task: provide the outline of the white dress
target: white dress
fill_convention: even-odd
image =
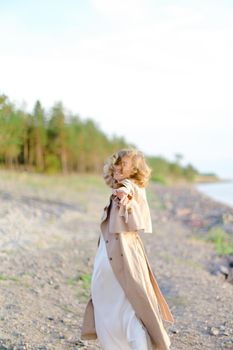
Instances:
[[[104,239],[102,233],[101,233],[99,246],[95,258],[92,277],[91,286],[92,302],[93,300],[95,322],[97,337],[104,350],[152,350],[151,340],[146,329],[136,315],[134,310],[128,300],[120,284],[115,276],[108,258]]]

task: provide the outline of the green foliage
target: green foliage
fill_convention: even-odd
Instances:
[[[195,179],[195,175],[199,174],[198,173],[197,169],[196,169],[190,164],[188,164],[185,168],[184,166],[183,173],[183,174],[188,181],[193,181]]]
[[[190,164],[183,166],[179,163],[182,158],[182,154],[175,154],[176,160],[175,162],[171,162],[166,159],[165,158],[160,156],[154,157],[147,157],[148,164],[152,169],[151,180],[162,184],[166,184],[170,182],[171,179],[184,179],[187,181],[192,181],[195,179],[195,175],[199,172]]]
[[[2,274],[0,274],[0,282],[2,281],[6,281],[10,280],[16,282],[20,282],[20,280],[18,276],[13,276],[15,275],[11,276],[7,276]]]
[[[17,159],[20,153],[21,149],[21,145],[23,141],[24,129],[24,123],[22,123],[22,113],[17,112],[13,105],[9,101],[7,97],[3,95],[4,96],[0,96],[0,158],[4,160],[6,165],[11,168],[17,163]]]
[[[52,174],[61,173],[65,174],[74,172],[85,173],[102,173],[103,163],[108,156],[117,150],[122,148],[131,147],[137,148],[135,144],[128,143],[125,139],[114,134],[112,137],[107,137],[96,122],[89,118],[83,120],[77,115],[67,112],[61,102],[56,102],[48,113],[45,111],[40,101],[36,101],[32,113],[28,113],[15,107],[5,95],[0,95],[0,168],[20,169],[32,172],[36,172]],[[196,171],[190,164],[185,167],[180,166],[180,162],[183,157],[181,153],[175,153],[175,162],[170,162],[162,157],[148,157],[149,164],[153,170],[151,179],[162,184],[166,184],[170,178],[184,178],[190,181],[194,180],[194,175]]]
[[[157,156],[158,157],[147,157],[147,161],[149,166],[152,168],[151,179],[153,181],[164,184],[166,183],[166,177],[169,172],[169,163],[165,158]]]
[[[166,180],[164,176],[160,175],[152,174],[151,178],[151,182],[152,181],[165,185],[166,184]]]
[[[61,171],[61,167],[59,159],[57,155],[52,154],[48,154],[47,156],[46,154],[45,165],[45,172],[48,174],[55,174],[60,172]]]
[[[82,286],[84,289],[88,289],[90,288],[91,280],[91,274],[84,274],[80,276],[80,280],[82,281]]]
[[[91,279],[92,275],[88,273],[84,273],[67,279],[67,283],[71,286],[77,288],[77,295],[80,300],[84,302],[86,301],[90,293],[91,281]]]
[[[85,274],[80,274],[76,276],[68,278],[67,281],[68,284],[72,286],[78,285],[77,284],[81,286],[81,288],[86,290],[87,288],[89,291],[90,287],[91,279],[91,274],[87,273],[83,273]]]
[[[7,278],[5,275],[0,274],[0,281],[4,281],[8,279]]]
[[[130,146],[123,138],[115,136],[111,137],[107,137],[100,129],[97,123],[90,119],[82,120],[78,116],[67,112],[61,102],[56,102],[52,107],[50,112],[45,112],[40,101],[36,101],[33,111],[31,114],[18,109],[9,101],[8,97],[4,95],[0,95],[0,167],[4,168],[28,170],[31,172],[45,172],[51,174],[55,174],[61,172],[65,174],[74,172],[87,173],[101,173],[104,161],[108,155],[120,148]]]
[[[206,240],[214,243],[216,251],[219,256],[221,256],[229,254],[233,254],[233,237],[222,229],[220,226],[215,226],[217,227],[212,227],[207,233],[207,235],[203,237]]]

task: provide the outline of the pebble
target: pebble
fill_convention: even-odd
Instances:
[[[230,340],[227,340],[222,343],[221,342],[221,347],[224,349],[231,349],[232,350],[233,348],[233,339],[228,339]]]
[[[215,327],[211,327],[210,329],[210,333],[211,335],[215,335],[215,336],[219,334],[219,329]]]
[[[223,335],[229,336],[230,335],[230,331],[229,333],[226,329],[223,333]]]
[[[0,344],[0,350],[8,350],[10,348],[5,347],[5,346]]]
[[[180,331],[176,328],[171,328],[170,331],[175,334],[178,334],[179,332]]]
[[[51,321],[55,319],[51,316],[46,317],[49,318],[47,319]]]

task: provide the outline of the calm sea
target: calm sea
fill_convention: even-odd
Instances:
[[[221,202],[229,205],[233,207],[233,182],[225,182],[221,183],[201,184],[195,185],[196,188],[205,194],[214,199]]]

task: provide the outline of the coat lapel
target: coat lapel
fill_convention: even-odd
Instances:
[[[100,224],[105,221],[108,215],[108,211],[111,203],[112,197],[111,195],[110,197],[107,204],[104,208],[104,210],[101,217]]]

